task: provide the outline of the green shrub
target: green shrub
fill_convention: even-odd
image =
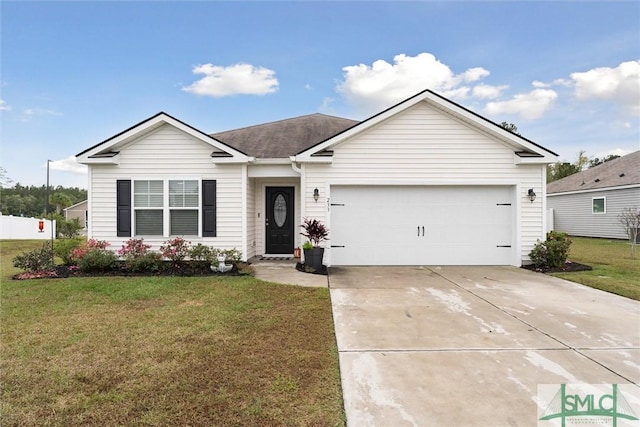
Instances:
[[[214,251],[211,247],[198,243],[190,248],[189,253],[189,258],[200,267],[205,266],[205,267],[211,265],[215,259]]]
[[[118,260],[116,255],[112,251],[105,249],[94,249],[86,252],[78,261],[78,266],[81,271],[86,272],[103,272],[112,270],[116,267]]]
[[[55,241],[54,246],[54,251],[55,255],[62,259],[64,265],[70,266],[71,265],[76,265],[77,259],[74,255],[74,249],[78,248],[83,242],[83,239],[79,238],[67,238],[65,239],[59,239]]]
[[[179,267],[185,259],[190,253],[190,246],[191,242],[187,241],[180,237],[176,237],[176,238],[165,241],[161,247],[160,246],[160,251],[163,257],[164,257],[171,261],[174,267]]]
[[[48,270],[54,267],[53,257],[53,253],[50,242],[44,242],[41,248],[19,254],[13,260],[13,266],[30,272],[38,272]]]
[[[536,267],[543,268],[559,268],[565,265],[568,256],[568,252],[572,241],[568,238],[566,233],[552,231],[547,233],[545,242],[538,241],[532,250],[529,255],[532,262]]]
[[[124,259],[125,267],[128,270],[135,272],[152,271],[150,272],[158,271],[162,263],[161,254],[150,251],[151,245],[145,244],[143,238],[140,239],[130,239],[122,245],[122,248],[118,250],[118,254]]]
[[[80,231],[83,228],[79,221],[79,219],[75,218],[69,220],[63,219],[58,220],[56,226],[57,233],[59,237],[73,238],[79,235]]]
[[[213,259],[211,263],[212,265],[216,266],[218,265],[217,256],[224,256],[226,265],[227,264],[239,263],[242,259],[242,252],[234,248],[232,249],[225,249],[227,250],[219,249],[213,249]]]

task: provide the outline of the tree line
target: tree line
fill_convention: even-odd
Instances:
[[[49,198],[47,201],[47,189],[45,185],[39,186],[24,186],[17,183],[11,187],[6,188],[2,185],[0,196],[0,206],[3,215],[9,215],[29,217],[40,217],[44,216],[45,210],[45,200],[46,202],[46,211],[50,214],[54,212],[59,214],[66,208],[87,199],[87,190],[75,187],[49,186]]]
[[[612,154],[606,156],[601,159],[597,157],[591,159],[586,155],[586,151],[582,150],[578,154],[577,159],[573,162],[556,162],[547,165],[547,183],[555,181],[609,161],[619,158],[621,156]],[[503,121],[499,125],[508,131],[520,136],[517,125]]]
[[[578,154],[577,159],[573,162],[558,162],[547,165],[547,182],[552,182],[574,174],[620,157],[621,156],[612,154],[604,157],[601,159],[597,157],[591,159],[585,155],[585,151],[581,150]]]

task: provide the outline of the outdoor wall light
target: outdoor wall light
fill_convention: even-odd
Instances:
[[[534,188],[530,188],[528,191],[528,195],[527,193],[528,198],[531,202],[532,204],[535,200],[536,198],[536,194],[533,189]]]
[[[317,202],[319,198],[319,192],[318,188],[315,188],[313,192],[313,197],[315,202]]]

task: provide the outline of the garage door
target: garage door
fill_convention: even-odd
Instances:
[[[331,186],[330,227],[331,265],[510,265],[513,246],[512,229],[514,211],[512,186]]]

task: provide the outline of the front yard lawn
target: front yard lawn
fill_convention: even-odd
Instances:
[[[328,426],[345,425],[337,355],[328,289],[321,289],[269,284],[248,276],[230,277],[87,277],[14,281],[9,278],[18,271],[11,266],[11,260],[20,250],[38,247],[41,243],[2,241],[0,245],[2,274],[0,325],[2,352],[0,363],[0,417],[2,426],[198,425],[307,425]]]
[[[571,237],[572,243],[569,254],[569,260],[589,265],[594,269],[590,271],[565,273],[553,273],[554,276],[627,297],[636,300],[640,300],[640,250],[636,251],[636,257],[632,258],[628,241],[577,237]]]

